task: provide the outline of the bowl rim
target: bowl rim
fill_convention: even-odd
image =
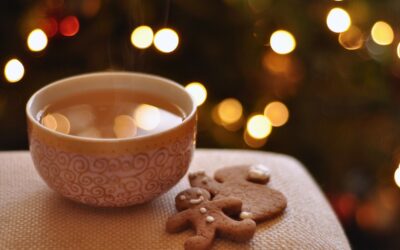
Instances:
[[[54,136],[65,139],[81,142],[102,142],[107,143],[140,141],[150,139],[154,139],[158,137],[178,130],[182,127],[189,123],[192,119],[196,117],[197,111],[197,106],[192,96],[187,92],[185,88],[176,82],[167,78],[152,74],[124,71],[101,71],[97,72],[93,72],[75,75],[54,81],[37,90],[29,99],[24,110],[29,121],[36,125],[37,127]],[[100,75],[115,76],[139,76],[165,82],[179,89],[188,96],[192,106],[190,113],[185,117],[181,123],[171,128],[158,132],[145,135],[128,138],[92,138],[66,134],[47,128],[34,118],[30,110],[37,96],[41,93],[52,87],[63,84],[72,80],[79,78],[91,77],[96,76],[102,76]]]

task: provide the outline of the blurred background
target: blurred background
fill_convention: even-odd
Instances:
[[[147,72],[170,78],[182,84],[195,98],[199,106],[199,122],[198,147],[252,149],[278,152],[292,155],[304,163],[326,194],[343,225],[354,249],[400,249],[400,191],[400,171],[398,167],[400,159],[400,55],[399,33],[400,2],[393,0],[298,1],[294,0],[156,0],[152,1],[128,0],[83,0],[79,1],[45,0],[40,1],[9,0],[0,2],[0,66],[2,70],[0,86],[0,150],[27,150],[27,140],[24,108],[27,100],[33,92],[54,80],[80,73],[109,70],[121,70]]]

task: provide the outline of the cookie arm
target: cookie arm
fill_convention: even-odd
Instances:
[[[242,201],[236,198],[230,197],[229,198],[225,198],[217,200],[212,201],[216,206],[222,209],[225,213],[229,215],[238,214],[241,212],[242,206]]]
[[[173,215],[172,216],[168,218],[166,225],[166,231],[169,233],[176,233],[184,230],[190,226],[189,214],[188,216],[187,212],[189,211],[182,211],[177,214]]]

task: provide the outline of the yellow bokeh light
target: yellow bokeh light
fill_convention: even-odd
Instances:
[[[120,115],[114,118],[114,124],[113,128],[114,134],[117,138],[128,138],[133,137],[135,136],[137,132],[137,128],[134,120],[131,116],[125,115]]]
[[[225,124],[232,124],[238,122],[242,116],[243,111],[243,107],[239,101],[233,98],[229,98],[224,100],[218,105],[217,112],[219,119]]]
[[[346,49],[349,50],[354,50],[358,49],[362,47],[364,42],[363,35],[360,29],[355,26],[352,25],[348,30],[344,32],[339,34],[338,40],[341,45]]]
[[[392,43],[394,38],[394,33],[392,28],[388,23],[381,21],[377,21],[373,26],[371,30],[371,34],[372,40],[376,43],[380,45],[388,45]]]
[[[169,53],[175,50],[177,47],[179,43],[179,37],[176,31],[173,30],[169,28],[164,28],[158,31],[157,31],[154,37],[154,44],[156,48],[160,51],[165,53]]]
[[[347,12],[347,11],[341,8],[334,8],[332,9],[331,9],[327,16],[326,22],[329,29],[334,32],[337,33],[345,32],[349,28],[351,24],[351,20],[350,16]]]
[[[147,131],[155,129],[160,123],[160,119],[161,115],[159,109],[156,107],[151,105],[145,104],[140,104],[135,110],[133,116],[137,126],[142,129],[147,130]]]
[[[41,119],[41,123],[46,127],[51,130],[54,130],[64,134],[69,134],[70,132],[71,126],[70,122],[67,117],[59,113],[51,113],[53,114],[48,114]]]
[[[14,58],[7,62],[7,63],[4,68],[4,73],[6,80],[12,83],[20,81],[23,78],[25,71],[23,64],[17,59]]]
[[[288,120],[289,118],[289,112],[285,104],[284,104],[280,102],[276,101],[270,103],[266,106],[264,110],[264,114],[269,120],[270,121],[272,126],[277,127],[283,126]]]
[[[186,86],[185,87],[186,91],[191,95],[194,100],[195,104],[198,106],[202,105],[205,101],[207,97],[207,91],[206,89],[201,83],[197,82],[194,82],[190,83]]]
[[[248,131],[245,131],[243,135],[243,138],[245,142],[249,147],[254,148],[259,148],[263,146],[264,146],[267,141],[267,138],[258,139],[254,138],[250,135],[249,135]]]
[[[52,130],[56,130],[57,128],[57,122],[53,115],[49,114],[48,114],[42,118],[41,121],[42,125],[43,125],[49,129]]]
[[[290,32],[283,30],[278,30],[273,33],[270,38],[270,44],[273,51],[279,54],[287,54],[291,52],[295,49],[296,45],[296,42],[294,37]]]
[[[399,44],[397,46],[397,55],[400,59],[400,41]]]
[[[271,133],[272,127],[271,123],[268,118],[263,115],[259,114],[253,116],[248,120],[246,129],[247,129],[248,134],[252,137],[256,139],[261,139],[265,138]]]
[[[43,30],[39,29],[34,29],[28,36],[27,41],[27,45],[30,50],[34,52],[38,52],[41,51],[46,48],[47,44],[48,44],[48,40],[47,36]]]
[[[140,49],[144,49],[150,47],[153,41],[153,30],[148,26],[138,26],[131,34],[131,41],[132,45]]]
[[[52,116],[53,116],[55,120],[57,125],[56,127],[56,131],[66,134],[69,134],[71,126],[69,121],[67,117],[59,113],[53,113]]]
[[[396,170],[394,174],[394,179],[397,186],[400,187],[400,165]]]

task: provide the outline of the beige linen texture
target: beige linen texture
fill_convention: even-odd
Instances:
[[[63,198],[48,188],[36,172],[28,152],[2,152],[0,156],[0,249],[150,249],[154,250],[169,249],[183,249],[183,243],[194,231],[188,230],[178,234],[167,234],[164,229],[167,217],[175,213],[174,198],[179,191],[189,187],[186,175],[172,190],[151,202],[144,205],[125,208],[96,208],[78,204]],[[283,192],[288,201],[288,206],[284,214],[276,219],[259,224],[254,238],[247,243],[239,244],[219,239],[215,241],[213,249],[350,249],[347,239],[331,208],[315,183],[299,162],[285,155],[255,151],[227,150],[209,150],[201,149],[196,152],[189,171],[204,169],[210,176],[218,168],[230,165],[260,163],[270,166],[272,174],[270,186]]]

